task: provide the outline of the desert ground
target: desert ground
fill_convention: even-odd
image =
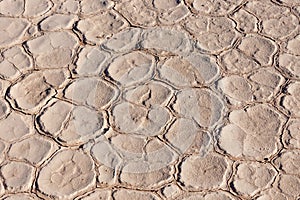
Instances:
[[[12,200],[212,200],[300,200],[300,36],[299,32],[300,0],[0,0],[0,199]]]

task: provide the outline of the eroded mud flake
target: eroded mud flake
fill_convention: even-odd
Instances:
[[[191,89],[186,89],[182,90],[177,94],[177,98],[174,107],[175,111],[187,118],[193,119],[200,125],[209,129],[214,127],[219,120],[223,117],[224,107],[223,103],[217,95],[211,91],[206,89],[193,88]],[[189,108],[194,108],[192,110]]]
[[[0,13],[4,15],[4,16],[8,16],[15,17],[22,15],[23,11],[24,13],[24,9],[25,1],[23,0],[4,0],[0,2]]]
[[[281,194],[284,194],[287,198],[288,199],[296,199],[300,194],[300,178],[297,176],[291,175],[287,175],[281,174],[277,179],[275,184],[273,184],[277,187]]]
[[[274,68],[270,67],[269,68],[265,68],[255,71],[247,77],[236,75],[232,75],[226,76],[220,80],[217,84],[218,88],[229,98],[231,104],[236,105],[244,102],[259,101],[263,102],[268,101],[275,97],[278,92],[279,92],[281,87],[285,80]]]
[[[293,55],[300,56],[300,47],[299,49],[300,43],[300,37],[299,35],[297,36],[296,37],[292,39],[287,42],[287,46],[286,46],[288,53],[295,54]]]
[[[258,21],[256,17],[243,9],[241,9],[239,10],[233,14],[233,17],[236,22],[237,22],[237,26],[239,30],[245,33],[250,33],[257,32],[258,30],[258,26],[257,28]]]
[[[103,140],[99,140],[95,145],[92,150],[93,153],[101,164],[102,163],[113,170],[117,169],[122,162],[124,167],[121,171],[125,174],[144,174],[151,173],[166,167],[176,159],[176,157],[173,151],[162,143],[155,139],[147,142],[147,137],[136,135],[122,134],[115,132],[111,132],[114,134],[118,134],[110,138],[106,138]],[[145,160],[145,156],[147,157]]]
[[[230,75],[232,76],[227,76],[218,81],[218,83],[217,84],[221,91],[229,98],[239,102],[247,102],[251,101],[253,97],[253,93],[251,89],[251,85],[250,84],[244,77],[236,75]]]
[[[7,117],[3,118],[0,122],[0,138],[4,140],[4,141],[11,142],[15,141],[21,138],[26,135],[32,134],[33,132],[33,121],[31,116],[20,114],[16,112],[11,112]]]
[[[105,165],[113,169],[120,169],[120,180],[122,185],[136,187],[134,188],[152,189],[160,187],[172,179],[172,174],[174,171],[170,163],[174,163],[176,159],[175,152],[157,139],[153,139],[146,144],[146,140],[141,137],[136,136],[124,135],[125,136],[120,135],[112,138],[112,144],[109,144],[108,140],[100,141],[93,147],[92,151],[100,163],[105,163]]]
[[[137,106],[131,103],[124,102],[119,104],[114,107],[112,113],[114,120],[114,124],[118,130],[122,131],[121,132],[138,134],[147,136],[151,136],[158,135],[166,125],[166,123],[172,118],[167,108],[162,107],[158,106],[154,106],[153,108],[145,108],[141,106]]]
[[[298,18],[289,12],[289,10],[286,10],[285,14],[284,14],[278,18],[264,20],[262,24],[263,26],[263,32],[273,37],[278,38],[283,38],[288,36],[294,32],[298,25]]]
[[[42,192],[46,194],[55,196],[58,198],[70,198],[80,192],[85,191],[91,188],[95,183],[95,179],[94,164],[91,157],[85,153],[81,151],[73,150],[64,150],[57,153],[40,171],[38,175],[37,181],[38,189]]]
[[[24,160],[29,162],[34,165],[36,165],[42,162],[47,159],[54,150],[54,144],[49,140],[37,135],[33,136],[31,136],[21,141],[12,144],[8,152],[8,157],[13,158],[20,160]]]
[[[12,161],[2,166],[0,170],[2,175],[4,179],[4,183],[6,184],[8,190],[12,192],[23,191],[29,191],[33,183],[34,175],[34,168],[28,164],[21,162]]]
[[[288,36],[293,32],[294,32],[297,27],[299,22],[298,21],[297,17],[292,14],[289,9],[283,6],[280,6],[273,3],[271,1],[263,2],[255,0],[255,1],[248,2],[245,7],[245,9],[256,15],[262,22],[262,32],[272,37],[277,38],[284,38]]]
[[[51,103],[48,107],[44,109],[37,119],[40,127],[42,131],[53,136],[53,137],[57,138],[62,142],[71,145],[80,145],[86,142],[97,134],[101,134],[105,125],[105,119],[103,113],[88,108],[83,106],[75,106],[69,103],[62,101],[51,102]]]
[[[61,89],[65,86],[67,81],[68,81],[70,77],[70,73],[68,69],[66,68],[63,68],[59,69],[50,69],[43,71],[43,77],[45,78],[45,82],[55,89],[57,90]]]
[[[179,57],[172,57],[168,59],[163,63],[158,65],[159,76],[163,79],[169,82],[170,84],[181,87],[187,87],[196,86],[209,83],[214,80],[219,73],[218,67],[214,59],[205,55],[197,53],[192,53],[187,57],[183,59]]]
[[[76,0],[67,0],[63,2],[59,1],[55,2],[57,3],[57,7],[56,10],[58,13],[71,14],[69,13],[73,14],[77,14],[79,11],[80,6],[80,2]]]
[[[120,131],[127,132],[136,132],[139,127],[141,126],[142,122],[142,118],[145,118],[146,114],[146,109],[138,107],[135,108],[135,106],[131,104],[125,103],[124,103],[116,106],[113,110],[113,116],[115,116],[115,122],[117,126]]]
[[[283,137],[283,141],[286,146],[286,147],[291,148],[296,148],[300,149],[300,134],[299,136],[298,132],[300,128],[300,120],[298,119],[290,119],[288,122],[286,127],[284,131]]]
[[[99,141],[96,142],[93,146],[91,150],[92,155],[95,157],[98,162],[105,165],[113,170],[117,169],[117,167],[119,167],[122,162],[122,159],[118,153],[104,136],[101,136]]]
[[[97,176],[97,180],[99,184],[97,185],[104,186],[109,186],[115,184],[116,181],[115,176],[116,176],[115,173],[115,169],[112,168],[108,166],[104,165],[100,165],[98,168],[99,175]]]
[[[193,35],[194,35],[197,40],[197,47],[201,50],[205,52],[220,52],[232,46],[234,42],[239,36],[238,32],[234,31],[234,23],[226,17],[216,17],[192,16],[187,18],[184,25],[187,30]]]
[[[118,57],[112,61],[107,70],[110,76],[116,81],[123,86],[128,86],[142,82],[148,80],[153,76],[154,70],[155,61],[153,56],[139,51],[134,51],[132,52]]]
[[[199,71],[194,67],[185,59],[181,59],[178,57],[172,57],[159,66],[159,75],[162,79],[166,80],[170,83],[177,86],[191,86],[200,84],[204,82],[204,79]]]
[[[279,135],[280,137],[282,126],[285,122],[285,118],[278,112],[273,108],[267,105],[262,104],[258,104],[250,107],[244,110],[234,110],[229,114],[229,118],[230,124],[227,125],[221,128],[219,135],[218,141],[218,145],[226,152],[231,155],[235,157],[244,158],[253,158],[257,160],[262,160],[269,157],[277,152],[280,146]],[[235,145],[231,145],[233,140],[235,141]]]
[[[189,36],[185,33],[175,30],[165,28],[161,28],[158,27],[154,28],[150,28],[144,31],[142,38],[141,46],[146,49],[148,49],[156,53],[164,55],[169,53],[174,54],[185,56],[189,55],[191,52],[193,48]]]
[[[74,54],[75,48],[78,43],[78,41],[76,37],[68,32],[64,31],[59,32],[48,32],[41,36],[34,39],[28,41],[27,44],[30,51],[33,55],[36,61],[37,66],[40,68],[58,68],[67,67],[67,65],[71,63],[72,57]]]
[[[31,74],[30,74],[20,81],[18,82],[10,88],[9,95],[9,99],[12,103],[17,109],[22,109],[24,112],[31,113],[37,112],[44,104],[54,96],[56,92],[55,91],[49,84],[47,84],[43,75],[41,72],[36,72]]]
[[[199,12],[197,13],[204,15],[214,15],[212,16],[218,15],[220,16],[225,15],[231,12],[232,11],[242,3],[242,0],[229,0],[225,1],[219,0],[188,0],[187,3],[191,6],[194,11],[195,12]]]
[[[25,0],[25,10],[23,14],[24,16],[29,17],[37,17],[42,15],[46,13],[50,10],[53,5],[51,1],[49,0]]]
[[[3,52],[2,56],[0,56],[0,75],[5,79],[9,80],[13,80],[19,77],[22,73],[32,69],[33,65],[31,57],[25,53],[25,52],[21,46],[15,46]]]
[[[98,44],[104,41],[107,37],[111,37],[114,33],[115,34],[128,27],[128,23],[118,14],[116,12],[110,11],[104,11],[97,15],[87,18],[83,19],[78,22],[77,27],[84,35],[87,40],[93,43]]]
[[[273,57],[277,50],[277,47],[275,43],[271,40],[261,36],[255,35],[249,35],[242,39],[241,43],[238,47],[240,50],[244,52],[247,56],[251,57],[257,61],[262,65],[266,66],[267,65],[271,65],[273,61]]]
[[[181,154],[190,153],[197,153],[200,155],[198,156],[203,156],[207,153],[211,143],[211,138],[209,134],[209,133],[200,130],[196,123],[192,120],[188,119],[180,118],[174,122],[165,135],[165,137],[170,144],[178,150],[179,150]]]
[[[103,132],[103,128],[105,124],[105,120],[102,112],[98,112],[94,110],[92,110],[82,106],[79,106],[74,108],[70,114],[70,116],[69,120],[70,120],[64,130],[60,132],[59,139],[62,141],[67,144],[79,145],[86,142],[90,139],[102,133]]]
[[[128,20],[130,21],[130,23],[136,26],[140,26],[147,27],[153,26],[157,24],[156,20],[157,16],[157,13],[149,8],[149,5],[151,8],[151,4],[150,1],[130,0],[126,0],[117,4],[115,8]]]
[[[30,22],[25,19],[19,18],[1,17],[0,20],[0,46],[1,48],[5,47],[10,46],[21,43],[26,39],[26,32],[29,28],[30,26]]]
[[[204,84],[208,85],[209,84],[215,81],[218,77],[220,73],[220,70],[216,60],[215,57],[211,56],[209,56],[196,52],[190,53],[186,58],[196,70],[197,71],[200,73],[204,81]]]
[[[165,84],[161,82],[156,81],[152,81],[148,83],[147,84],[135,87],[124,92],[124,97],[127,101],[132,102],[139,105],[149,107],[153,107],[159,105],[166,105],[170,99],[172,94],[172,91],[170,87]]]
[[[103,43],[104,48],[111,50],[115,52],[127,52],[131,50],[137,49],[138,42],[139,42],[141,38],[142,29],[140,28],[129,28],[115,34],[109,39]]]
[[[296,56],[292,54],[284,53],[279,55],[279,65],[283,70],[288,71],[287,75],[298,80],[300,80],[300,56]]]
[[[232,184],[235,191],[239,194],[248,196],[252,196],[261,190],[270,187],[273,180],[274,180],[276,173],[276,171],[271,164],[264,164],[251,162],[247,162],[245,163],[238,163],[236,167],[235,165],[236,170],[233,177]]]
[[[114,1],[108,0],[84,0],[80,2],[81,8],[81,12],[86,15],[88,15],[96,13],[100,11],[108,10],[114,6]]]
[[[163,171],[168,170],[172,171],[172,167],[171,163],[174,163],[177,158],[177,154],[169,147],[166,144],[155,138],[155,139],[150,140],[145,144],[144,151],[145,157],[143,157],[139,158],[138,156],[141,156],[141,153],[132,160],[128,159],[125,162],[125,166],[123,169],[124,174],[128,173],[128,174],[132,173],[137,174],[143,174],[147,175],[158,173],[159,175],[160,171]],[[139,169],[138,166],[142,166]]]
[[[78,60],[76,62],[76,72],[80,75],[100,75],[103,71],[106,65],[105,64],[108,58],[110,57],[109,54],[101,50],[97,47],[85,46],[80,52],[78,56]]]
[[[160,22],[163,24],[172,24],[177,23],[190,14],[189,10],[185,4],[181,1],[173,0],[164,0],[160,1],[158,0],[154,0],[152,4],[153,5],[153,9],[159,13],[158,17]]]
[[[167,9],[174,8],[180,4],[180,1],[174,0],[153,0],[153,4],[155,8],[164,10]]]
[[[138,163],[134,165],[134,163],[131,164],[124,167],[123,172],[121,172],[120,179],[122,184],[140,188],[149,190],[150,189],[157,189],[172,179],[172,172],[173,174],[171,167],[166,166],[157,170],[153,171],[150,172],[148,168],[149,166],[148,164],[144,165],[141,164],[143,163]],[[143,173],[134,173],[134,170],[132,174],[129,172],[135,168],[139,168],[139,170],[143,170],[145,172]]]
[[[225,69],[226,72],[232,73],[236,73],[243,74],[248,73],[261,67],[260,66],[254,59],[251,59],[251,57],[247,56],[242,52],[238,50],[234,49],[232,50],[231,50],[222,54],[221,55],[221,61],[222,65]]]
[[[283,151],[280,155],[280,156],[275,159],[274,162],[277,168],[282,171],[288,174],[297,175],[299,175],[300,173],[300,151],[298,150],[293,150],[289,151]]]
[[[273,188],[271,189],[265,190],[258,195],[257,195],[255,199],[258,200],[271,200],[275,199],[280,200],[287,200],[288,198],[288,196],[282,193],[282,192],[275,188]]]
[[[57,102],[53,102],[49,103],[49,106],[44,109],[43,110],[39,116],[38,114],[37,121],[41,130],[46,133],[50,134],[54,137],[58,135],[59,130],[63,129],[63,125],[67,122],[67,118],[72,109],[72,105],[66,102],[62,101],[55,101]]]
[[[168,198],[171,199],[175,199],[173,198],[177,196],[181,193],[181,189],[174,183],[172,184],[167,185],[161,189],[161,192],[163,196],[164,197],[168,199]]]
[[[115,87],[101,79],[93,78],[86,78],[82,79],[78,79],[76,80],[66,87],[64,96],[68,99],[79,104],[91,106],[95,108],[100,109],[107,107],[113,100],[115,100],[118,93],[118,91]]]
[[[6,117],[10,112],[10,108],[7,101],[3,99],[0,99],[0,120]]]
[[[300,117],[300,97],[299,93],[300,87],[300,83],[298,82],[291,82],[287,87],[287,92],[289,93],[282,95],[282,97],[280,99],[279,105],[287,111],[289,115],[296,117]]]
[[[256,100],[261,101],[268,101],[275,97],[280,90],[285,80],[281,74],[272,67],[268,67],[270,68],[266,68],[260,69],[255,72],[248,77],[249,80],[252,86],[252,89]]]
[[[184,20],[190,13],[189,8],[188,10],[187,6],[182,3],[183,4],[180,4],[176,7],[174,7],[167,9],[161,14],[159,15],[159,19],[160,23],[168,25],[172,25],[180,22]],[[174,2],[176,2],[175,0]]]
[[[192,190],[206,190],[223,187],[227,176],[226,175],[230,165],[226,159],[220,156],[212,154],[210,154],[202,158],[198,156],[192,155],[183,160],[181,164],[181,171],[179,175],[180,179],[185,188]]]
[[[53,14],[55,15],[52,15],[43,20],[40,24],[41,29],[47,31],[52,31],[64,29],[72,29],[74,22],[78,20],[78,17],[75,15]]]

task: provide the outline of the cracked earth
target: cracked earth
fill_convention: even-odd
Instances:
[[[0,0],[0,190],[0,198],[7,200],[49,200],[60,199],[73,200],[295,200],[300,199],[300,14],[300,0]]]

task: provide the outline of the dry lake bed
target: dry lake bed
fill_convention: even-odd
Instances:
[[[298,200],[300,196],[300,0],[0,0],[0,199],[11,200],[213,200]]]

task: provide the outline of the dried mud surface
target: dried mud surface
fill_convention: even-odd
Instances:
[[[300,198],[300,4],[298,0],[0,0],[0,199],[13,200],[65,199],[86,200],[249,200],[295,200]]]

